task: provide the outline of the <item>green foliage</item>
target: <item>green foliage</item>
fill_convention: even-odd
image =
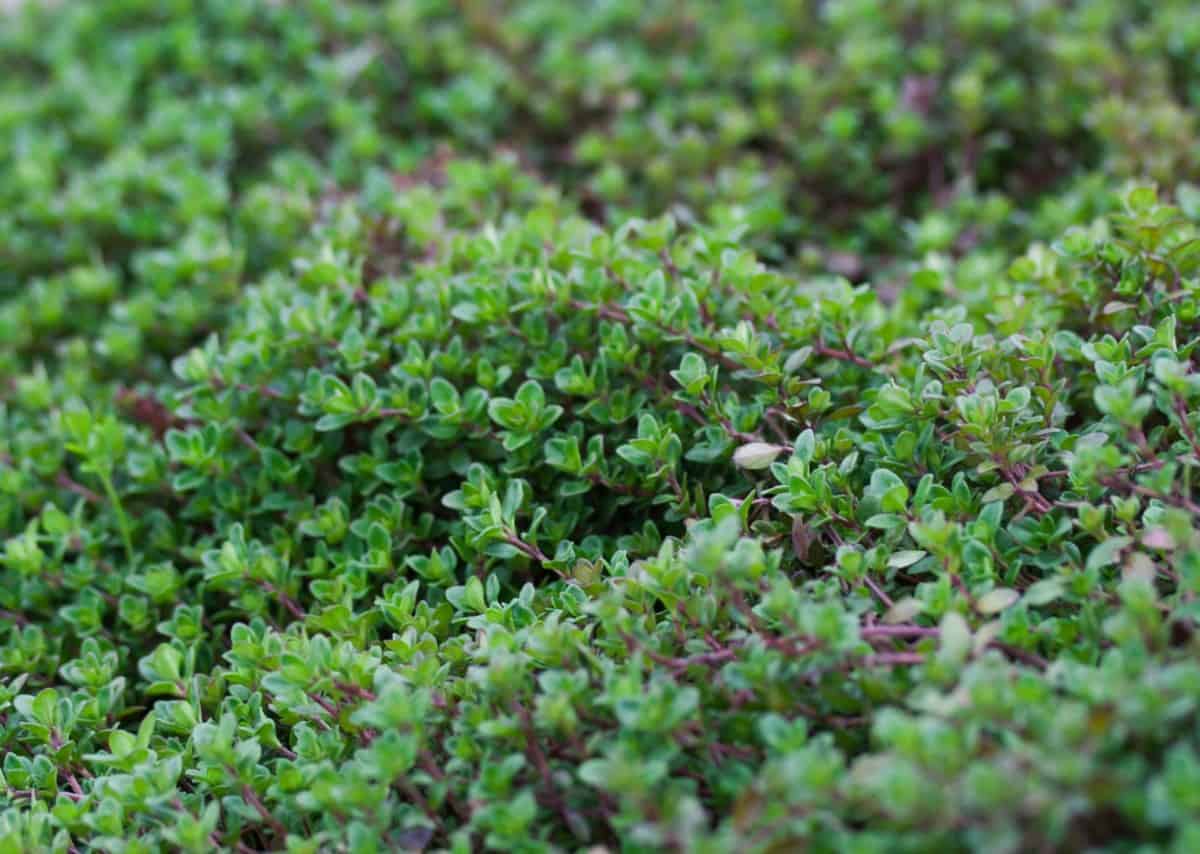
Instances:
[[[678,218],[744,226],[744,242],[771,260],[842,271],[859,281],[893,269],[899,256],[1048,237],[1065,223],[1030,228],[1013,208],[1087,167],[1174,183],[1195,164],[1191,105],[1200,81],[1193,60],[1200,38],[1188,0],[1092,0],[1074,4],[856,0],[743,2],[612,0],[579,9],[553,0],[385,2],[245,0],[105,0],[85,3],[25,3],[0,31],[0,162],[12,163],[0,185],[1,378],[52,357],[64,346],[87,348],[99,367],[128,378],[151,375],[180,348],[217,327],[240,282],[283,264],[326,202],[380,170],[424,178],[436,176],[439,145],[489,157],[500,148],[519,152],[523,163],[563,182],[593,217],[611,223],[674,209]],[[1054,203],[1087,207],[1104,197],[1091,186]],[[428,228],[414,209],[414,239]]]
[[[1197,30],[1188,3],[595,3],[589,15],[562,3],[111,2],[26,9],[0,26],[0,335],[0,851],[562,851],[858,851],[1195,850],[1200,843],[1200,666],[1198,662],[1200,381],[1192,365],[1200,303],[1200,190],[1189,183]]]

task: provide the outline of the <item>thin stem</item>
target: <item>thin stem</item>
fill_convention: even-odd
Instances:
[[[277,837],[277,842],[282,843],[287,839],[287,829],[271,812],[261,800],[253,789],[247,784],[243,784],[242,791],[243,798],[273,830]]]
[[[891,607],[895,604],[893,601],[878,585],[869,575],[864,574],[863,579],[866,585],[875,596],[886,606]]]
[[[829,347],[821,341],[814,346],[813,351],[817,355],[851,363],[857,366],[867,369],[875,369],[876,365],[872,362],[848,350],[845,350]]]
[[[130,522],[117,493],[110,475],[106,472],[98,474],[105,492],[116,516],[127,559],[131,566],[135,561]]]
[[[59,472],[56,478],[56,484],[62,488],[77,495],[94,504],[104,504],[104,499],[92,490],[75,481],[64,472]]]
[[[520,537],[513,533],[506,533],[505,541],[509,544],[528,557],[542,564],[548,563],[551,559],[535,545],[523,541]]]

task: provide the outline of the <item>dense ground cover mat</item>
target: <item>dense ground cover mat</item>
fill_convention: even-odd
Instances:
[[[1189,3],[693,2],[508,2],[105,2],[27,6],[0,25],[0,851],[1139,851],[1200,851],[1200,494],[1200,378],[1193,363],[1200,310],[1200,193],[1195,178],[1198,23]]]

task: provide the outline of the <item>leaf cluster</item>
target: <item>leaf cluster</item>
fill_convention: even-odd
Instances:
[[[558,2],[246,3],[112,0],[15,13],[1,29],[0,207],[0,851],[697,851],[1193,851],[1200,847],[1199,649],[1200,377],[1194,367],[1200,297],[1200,190],[1191,184],[1195,27],[1188,3],[942,4],[927,2],[599,3],[589,16]],[[1052,185],[1035,164],[1070,163]]]

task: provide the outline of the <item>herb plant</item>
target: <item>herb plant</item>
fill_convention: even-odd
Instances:
[[[660,851],[1193,851],[1200,848],[1200,533],[1200,377],[1193,364],[1200,300],[1200,189],[1193,185],[1197,29],[1188,3],[773,2],[596,3],[589,16],[560,3],[103,1],[10,12],[0,38],[0,748],[0,851]]]

